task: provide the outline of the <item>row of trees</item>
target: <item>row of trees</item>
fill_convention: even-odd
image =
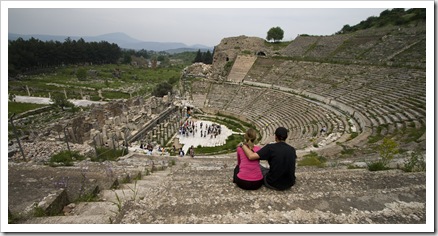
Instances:
[[[213,56],[211,52],[209,50],[206,52],[202,52],[199,50],[198,49],[195,59],[194,58],[193,63],[199,62],[203,62],[205,64],[212,64],[213,60]]]
[[[77,40],[72,40],[68,38],[62,43],[58,41],[43,41],[33,38],[26,40],[20,38],[13,41],[9,41],[8,49],[9,69],[9,75],[14,76],[20,73],[40,69],[64,65],[88,63],[98,64],[113,63],[117,62],[121,55],[121,50],[117,44],[111,44],[105,41],[97,42],[86,42],[82,39]]]
[[[358,24],[354,26],[344,25],[342,29],[335,34],[340,34],[352,32],[369,28],[374,27],[380,27],[388,25],[403,25],[408,24],[415,21],[421,20],[426,21],[426,8],[413,8],[405,11],[405,8],[395,8],[391,10],[386,10],[382,12],[378,17],[373,16],[367,18],[367,20],[362,21]]]

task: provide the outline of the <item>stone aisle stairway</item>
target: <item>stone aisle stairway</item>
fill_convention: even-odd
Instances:
[[[123,168],[130,169],[140,170],[143,176],[138,180],[132,180],[127,183],[120,183],[116,189],[104,189],[99,192],[97,196],[97,201],[71,203],[64,207],[64,215],[41,217],[34,217],[24,222],[27,224],[107,224],[114,223],[124,206],[130,202],[150,197],[151,194],[161,187],[162,183],[172,171],[172,167],[168,165],[169,157],[158,160],[154,160],[151,167],[152,161],[148,159],[145,155],[134,155],[124,160],[124,165],[129,164],[129,167]],[[130,178],[135,178],[134,173]],[[116,166],[122,163],[115,163]]]
[[[242,81],[256,60],[257,58],[256,56],[246,55],[238,55],[236,59],[232,68],[228,76],[227,81],[235,82],[237,83]]]

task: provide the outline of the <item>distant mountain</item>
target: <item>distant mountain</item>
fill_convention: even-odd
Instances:
[[[204,45],[198,44],[192,45],[194,46],[189,46],[183,43],[173,42],[151,42],[143,41],[133,38],[126,34],[118,32],[119,33],[113,33],[105,34],[97,36],[72,36],[50,35],[42,35],[38,34],[26,35],[10,33],[8,35],[8,40],[15,40],[21,37],[26,41],[32,37],[38,39],[42,41],[48,41],[52,40],[55,41],[64,42],[66,38],[70,37],[71,40],[77,40],[81,38],[88,42],[94,42],[106,41],[110,43],[116,43],[120,48],[128,49],[141,50],[141,49],[157,51],[167,51],[170,53],[174,53],[188,51],[196,51],[199,49],[202,51],[213,50],[213,47],[209,47]]]

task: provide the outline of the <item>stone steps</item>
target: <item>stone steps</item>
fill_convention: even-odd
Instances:
[[[274,191],[263,187],[255,191],[246,191],[237,187],[231,182],[235,159],[210,160],[198,159],[187,161],[184,168],[174,169],[171,176],[163,183],[162,190],[155,195],[137,202],[132,206],[135,211],[128,211],[126,216],[120,223],[162,224],[213,223],[324,223],[425,223],[425,173],[405,173],[398,170],[371,172],[361,169],[354,170],[334,168],[297,167],[297,183],[291,190],[280,192]]]
[[[236,82],[234,83],[242,82],[246,75],[253,65],[257,58],[256,56],[244,55],[238,55],[229,74],[227,78],[227,81]]]
[[[71,224],[108,224],[114,221],[124,203],[147,197],[147,193],[150,189],[158,187],[161,182],[170,172],[167,168],[167,160],[143,155],[131,155],[128,157],[125,156],[123,160],[114,163],[110,166],[105,166],[102,168],[109,168],[117,175],[122,172],[125,174],[118,177],[118,189],[108,189],[115,184],[103,184],[101,183],[97,186],[95,191],[100,191],[97,195],[97,201],[87,202],[81,202],[74,204],[70,204],[71,200],[67,199],[67,193],[73,191],[73,189],[56,193],[52,193],[50,198],[47,197],[42,200],[43,204],[38,205],[47,213],[55,207],[60,208],[64,215],[60,216],[34,217],[28,216],[23,222],[27,224],[43,224],[48,223]],[[143,176],[140,181],[132,179],[145,174],[146,171],[153,174]],[[83,187],[72,185],[68,189],[73,188],[78,189]],[[111,179],[103,172],[103,178]],[[57,211],[50,214],[60,214]],[[127,180],[131,183],[122,183]],[[152,167],[155,171],[151,172]],[[66,201],[62,201],[65,197]]]
[[[328,223],[335,224],[353,223],[357,224],[382,223],[398,224],[403,223],[426,223],[425,172],[408,173],[397,170],[371,172],[364,169],[348,169],[344,166],[320,168],[296,166],[297,183],[289,191],[276,191],[263,187],[255,191],[246,191],[239,188],[232,182],[233,170],[236,164],[235,154],[215,156],[200,156],[193,159],[178,158],[176,165],[143,177],[135,183],[122,184],[119,189],[101,191],[101,202],[80,202],[65,216],[37,217],[24,223],[31,224],[108,224],[112,223],[133,224],[178,224],[233,223],[237,222],[262,224],[269,223],[310,223],[315,224]],[[142,159],[138,154],[133,161]],[[113,196],[116,192],[119,196],[119,200]],[[265,160],[260,163],[266,165]]]

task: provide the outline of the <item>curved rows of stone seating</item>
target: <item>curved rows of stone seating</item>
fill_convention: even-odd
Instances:
[[[272,63],[271,70],[287,71],[277,78],[267,79],[269,77],[257,78],[249,73],[245,80],[293,88],[299,91],[305,90],[311,93],[319,95],[331,100],[335,100],[351,107],[356,110],[364,113],[370,120],[375,136],[378,130],[382,130],[381,126],[390,128],[384,130],[382,134],[390,134],[402,129],[413,125],[418,128],[425,125],[425,107],[426,101],[425,97],[426,81],[425,69],[419,69],[381,66],[347,65],[313,62],[275,60],[271,59]],[[257,60],[269,60],[260,58]],[[275,74],[269,72],[263,74]]]
[[[227,84],[213,84],[207,97],[209,102],[207,107],[216,109],[228,112],[245,117],[256,125],[260,130],[262,137],[261,143],[264,144],[274,141],[274,132],[277,127],[283,126],[291,130],[287,141],[297,148],[305,148],[325,138],[318,133],[323,127],[327,128],[328,133],[344,133],[347,122],[332,111],[324,107],[315,104],[300,97],[268,88],[260,88],[249,86],[239,86],[235,84]]]
[[[394,63],[425,67],[426,37],[426,31],[425,24],[418,24],[404,27],[390,26],[357,31],[353,33],[328,36],[299,36],[280,52],[282,55],[296,58],[313,58],[322,61],[326,60],[353,63],[370,63],[379,64],[389,62]]]
[[[209,91],[207,95],[207,102],[206,106],[221,110],[229,103],[234,95],[237,94],[240,87],[235,85],[236,84],[218,83],[212,83]]]

